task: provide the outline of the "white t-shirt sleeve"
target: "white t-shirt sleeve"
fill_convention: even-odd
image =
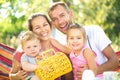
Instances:
[[[101,64],[105,62],[107,60],[103,53],[102,54],[103,49],[105,49],[110,43],[111,45],[111,41],[107,36],[101,27],[95,25],[91,25],[89,26],[85,26],[86,33],[88,37],[86,43],[86,47],[89,47],[89,49],[91,44],[92,49],[97,55],[98,63]]]
[[[99,49],[101,51],[106,48],[110,43],[111,45],[111,40],[109,39],[105,33],[102,28],[96,25],[91,25],[89,26],[85,26],[86,33],[88,36],[90,40],[91,44],[92,47],[97,47],[97,49]],[[94,42],[94,46],[93,45]]]
[[[53,34],[52,38],[53,38],[60,42],[61,44],[66,45],[67,44],[66,39],[66,35],[59,31],[60,30],[54,29],[54,31],[52,31],[52,36]]]
[[[97,47],[101,50],[99,51],[103,51],[103,49],[105,49],[110,43],[111,45],[111,41],[107,36],[101,27],[98,26],[93,28],[94,29],[93,33],[94,31],[94,37],[96,45],[96,47]]]

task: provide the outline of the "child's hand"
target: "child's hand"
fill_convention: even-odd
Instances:
[[[43,57],[40,53],[37,57],[38,60],[42,60],[43,58]]]

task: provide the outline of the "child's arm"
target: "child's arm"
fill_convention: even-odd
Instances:
[[[26,61],[22,62],[21,63],[22,69],[26,71],[31,72],[35,71],[37,69],[37,65],[32,64]]]
[[[87,48],[86,50],[85,48],[84,55],[85,59],[87,60],[88,68],[89,69],[91,69],[94,73],[96,76],[97,72],[97,65],[95,60],[95,56],[96,56],[93,52],[93,51]]]
[[[61,51],[67,54],[70,54],[71,50],[71,49],[66,46],[61,44],[56,40],[51,38],[51,44]]]
[[[28,61],[28,56],[24,53],[21,57],[21,65],[22,69],[26,71],[31,72],[35,71],[37,69],[37,65],[33,64]],[[31,60],[36,60],[34,59],[30,58],[32,59]],[[33,62],[34,62],[35,61],[33,61]]]

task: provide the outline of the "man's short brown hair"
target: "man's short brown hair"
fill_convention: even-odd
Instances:
[[[64,2],[54,2],[49,8],[48,13],[50,17],[50,12],[54,10],[58,5],[63,6],[66,11],[69,12],[70,9],[68,7]]]

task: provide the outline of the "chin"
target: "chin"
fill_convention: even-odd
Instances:
[[[66,34],[67,32],[67,30],[61,30],[62,33]]]
[[[49,38],[42,38],[44,39],[40,39],[43,41],[49,40]]]

